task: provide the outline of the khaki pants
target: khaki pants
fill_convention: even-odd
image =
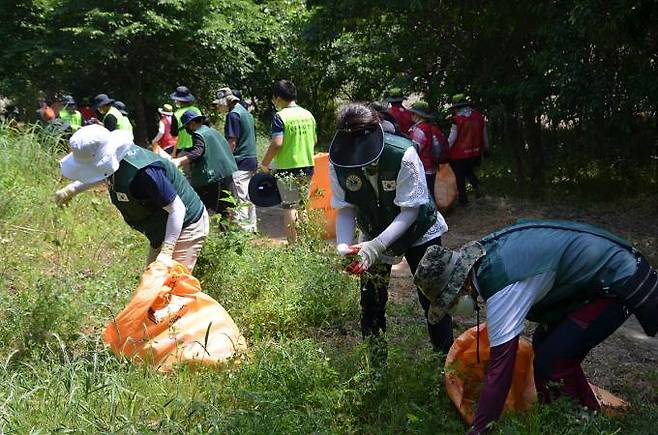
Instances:
[[[257,232],[257,221],[256,208],[249,198],[248,191],[249,182],[255,173],[254,171],[245,171],[239,170],[233,173],[233,187],[239,204],[233,212],[233,218],[238,225],[245,231],[253,232]]]
[[[208,212],[204,209],[203,215],[198,221],[189,225],[183,229],[176,243],[172,257],[176,261],[186,266],[191,272],[195,266],[198,256],[209,233],[209,219]],[[150,248],[147,260],[147,266],[151,264],[157,257],[161,249]]]

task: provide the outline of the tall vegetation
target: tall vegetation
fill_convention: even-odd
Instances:
[[[206,106],[216,88],[226,84],[237,87],[255,99],[257,112],[266,120],[271,110],[269,102],[271,81],[287,76],[298,84],[300,103],[317,115],[323,144],[330,137],[334,108],[340,101],[379,99],[390,86],[400,86],[408,93],[423,94],[438,110],[453,94],[465,91],[488,116],[495,153],[512,172],[518,188],[539,193],[545,185],[574,180],[596,183],[613,179],[626,195],[641,186],[655,191],[658,168],[658,81],[658,6],[652,0],[556,0],[541,2],[492,1],[348,0],[211,0],[129,1],[21,0],[0,4],[0,36],[6,42],[0,50],[0,93],[20,100],[24,107],[31,107],[37,92],[70,92],[83,99],[103,90],[128,102],[136,119],[138,141],[153,133],[155,109],[178,84],[187,84]]]

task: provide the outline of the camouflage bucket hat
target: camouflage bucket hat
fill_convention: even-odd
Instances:
[[[459,251],[453,251],[441,246],[432,246],[428,248],[421,261],[414,276],[414,282],[430,301],[430,307],[428,313],[428,321],[433,324],[438,323],[447,313],[448,309],[463,286],[472,268],[485,254],[485,248],[478,242],[470,242],[462,247]]]

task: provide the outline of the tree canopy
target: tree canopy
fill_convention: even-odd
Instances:
[[[255,100],[258,114],[267,115],[272,81],[288,77],[298,85],[300,103],[317,115],[323,139],[330,136],[335,107],[343,100],[380,100],[386,89],[396,85],[411,94],[423,95],[438,111],[454,93],[467,93],[488,116],[495,146],[510,157],[518,183],[541,187],[548,167],[564,166],[564,171],[578,171],[589,158],[625,171],[625,162],[645,161],[656,154],[658,97],[658,6],[651,0],[557,0],[535,3],[495,0],[457,2],[408,0],[307,0],[138,0],[126,1],[22,0],[0,5],[0,36],[7,42],[0,51],[0,92],[29,107],[38,93],[68,92],[85,99],[103,91],[127,102],[138,124],[137,137],[142,141],[155,124],[154,112],[176,86],[184,83],[207,105],[215,90],[224,85],[240,89]]]

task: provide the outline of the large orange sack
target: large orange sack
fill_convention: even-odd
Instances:
[[[314,156],[314,170],[310,185],[310,208],[319,210],[323,213],[325,233],[324,238],[335,238],[336,210],[331,207],[332,194],[329,169],[329,158],[328,153],[319,153]]]
[[[480,363],[477,362],[477,328],[473,327],[465,332],[455,340],[447,356],[445,364],[445,382],[447,393],[466,422],[472,424],[477,403],[484,382],[486,369],[490,356],[490,348],[486,324],[482,323],[480,327],[480,340],[479,347]],[[534,354],[531,343],[521,336],[515,363],[512,385],[504,406],[504,411],[525,411],[536,401],[537,397],[533,373],[533,364]],[[601,406],[610,413],[614,413],[613,408],[620,409],[628,406],[628,403],[617,397],[600,387],[590,384]]]
[[[216,365],[246,350],[246,343],[237,326],[229,315],[219,303],[201,291],[199,281],[190,274],[184,266],[177,263],[170,269],[158,262],[154,262],[147,268],[130,302],[107,326],[103,335],[104,341],[117,356],[125,356],[136,362],[144,361],[157,366],[160,371],[170,371],[176,364],[184,363]]]
[[[437,207],[440,210],[444,210],[450,207],[457,198],[458,194],[456,181],[456,177],[449,164],[440,164],[436,175],[434,189],[434,196]]]

